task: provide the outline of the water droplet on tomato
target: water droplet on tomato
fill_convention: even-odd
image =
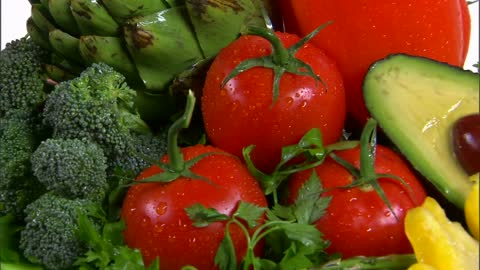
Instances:
[[[165,226],[165,224],[158,224],[154,225],[154,228],[153,228],[156,233],[158,233],[162,232]]]
[[[292,105],[292,104],[294,101],[295,100],[291,97],[287,97],[286,100],[287,105]]]
[[[172,243],[176,241],[176,235],[169,235],[168,238],[168,242]]]
[[[161,202],[156,206],[155,211],[158,215],[164,215],[166,213],[168,206],[167,208],[167,203],[165,202]]]

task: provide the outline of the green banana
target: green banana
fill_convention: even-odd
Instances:
[[[125,75],[131,84],[139,85],[140,79],[138,76],[138,71],[123,46],[122,39],[118,37],[111,37],[90,35],[88,36],[82,36],[80,39],[79,46],[80,54],[85,61],[89,64],[98,62],[102,62],[108,64],[118,71]]]
[[[69,33],[73,35],[79,35],[80,31],[77,25],[75,18],[74,18],[70,8],[70,0],[48,0],[48,8],[51,15],[57,24],[63,28]]]
[[[255,25],[265,25],[262,14],[253,0],[222,0],[224,1],[212,0],[199,1],[193,0],[186,0],[186,5],[198,40],[205,57],[209,57],[216,54],[221,49],[227,45],[235,39],[243,26],[248,24]]]
[[[53,49],[56,51],[66,59],[80,64],[84,61],[80,55],[79,46],[79,39],[68,34],[58,29],[56,29],[49,32],[49,41]]]
[[[195,36],[190,27],[188,20],[188,14],[185,6],[167,9],[151,15],[133,19],[128,22],[124,28],[125,40],[129,51],[136,65],[140,75],[148,89],[164,90],[177,74],[204,58],[199,47]]]
[[[155,13],[162,10],[168,8],[164,2],[160,0],[103,0],[102,2],[108,10],[111,15],[117,22],[122,23],[128,19],[134,16],[143,16]]]
[[[111,16],[105,8],[96,0],[71,0],[71,7],[72,13],[83,35],[95,35],[114,36],[119,33],[119,26],[115,20]]]

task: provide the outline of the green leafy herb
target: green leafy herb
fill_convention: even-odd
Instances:
[[[75,264],[80,270],[100,269],[107,270],[118,270],[122,269],[141,270],[155,270],[159,269],[159,262],[157,258],[150,266],[145,267],[142,255],[139,250],[130,248],[124,244],[122,235],[125,225],[123,221],[119,221],[105,224],[101,231],[96,227],[86,215],[79,215],[78,222],[79,224],[78,237],[88,245],[89,249],[83,257],[78,258]]]
[[[253,145],[243,148],[243,155],[246,164],[249,170],[260,183],[266,195],[273,195],[274,206],[278,203],[278,198],[277,189],[289,176],[295,173],[313,168],[321,164],[329,154],[333,151],[352,148],[358,145],[358,141],[343,141],[326,146],[324,146],[321,133],[319,129],[313,128],[305,134],[297,144],[287,146],[282,148],[281,160],[272,173],[268,175],[257,169],[250,158],[250,154],[253,150],[255,146]],[[301,157],[305,160],[299,163],[291,164],[292,159]]]
[[[225,235],[216,253],[215,262],[221,270],[248,269],[299,269],[313,266],[326,254],[322,251],[328,246],[328,242],[322,239],[322,234],[312,223],[323,215],[330,201],[330,197],[321,197],[323,190],[317,175],[313,172],[311,177],[302,187],[299,191],[299,195],[294,204],[287,206],[276,204],[272,210],[240,201],[236,211],[230,217],[220,213],[216,209],[204,207],[200,204],[196,204],[186,209],[187,213],[195,226],[204,227],[211,223],[221,221],[226,222],[225,229]],[[229,227],[233,224],[237,225],[244,233],[247,240],[247,250],[239,265],[237,265],[237,255],[230,234]],[[275,254],[283,254],[278,260],[267,256],[262,258],[255,256],[254,248],[265,240],[274,249],[279,249]]]
[[[20,262],[21,254],[18,248],[18,242],[19,232],[22,228],[18,225],[16,223],[15,217],[12,215],[8,215],[0,217],[0,262],[6,262],[15,263]]]

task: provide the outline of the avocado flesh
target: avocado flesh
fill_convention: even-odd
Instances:
[[[397,54],[388,57],[373,64],[367,73],[364,82],[364,97],[366,106],[371,114],[377,121],[384,132],[416,169],[429,181],[451,202],[459,208],[463,209],[466,197],[471,190],[472,182],[455,157],[452,146],[451,131],[452,125],[463,116],[479,112],[479,74],[425,58],[417,57],[401,54]]]

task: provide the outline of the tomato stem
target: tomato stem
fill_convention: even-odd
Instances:
[[[287,66],[291,57],[289,52],[282,43],[280,39],[276,36],[274,32],[268,29],[254,26],[248,26],[245,34],[260,36],[268,40],[272,47],[272,55],[273,63],[282,66]]]
[[[272,47],[272,54],[256,58],[246,59],[235,67],[224,79],[221,86],[223,88],[228,81],[245,71],[254,67],[261,67],[271,69],[274,71],[273,84],[272,107],[279,97],[280,81],[282,76],[286,72],[302,76],[308,76],[312,78],[317,82],[320,81],[327,90],[327,85],[314,71],[310,65],[295,57],[296,53],[322,29],[332,22],[327,23],[322,25],[290,47],[286,48],[280,39],[273,30],[264,27],[248,26],[246,28],[242,33],[243,34],[260,36],[268,40]]]
[[[176,172],[180,172],[184,170],[185,164],[181,150],[178,144],[178,137],[181,130],[188,127],[191,121],[195,104],[196,99],[193,93],[190,89],[187,96],[186,106],[183,115],[172,124],[168,131],[167,143],[168,147],[167,151],[169,156],[171,168]]]
[[[372,118],[369,118],[362,132],[360,139],[360,168],[358,169],[354,166],[333,153],[330,154],[330,157],[349,171],[352,176],[354,176],[354,181],[350,184],[341,188],[347,188],[360,187],[360,189],[366,192],[373,190],[377,193],[385,204],[386,204],[390,211],[397,220],[399,219],[392,206],[382,187],[378,181],[381,178],[390,178],[398,181],[408,189],[411,199],[416,203],[411,187],[401,178],[395,175],[387,174],[379,174],[375,172],[376,147],[377,143],[376,136],[376,131],[377,121]]]

